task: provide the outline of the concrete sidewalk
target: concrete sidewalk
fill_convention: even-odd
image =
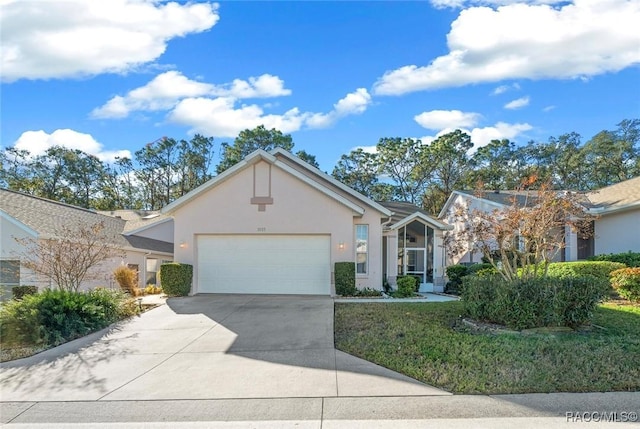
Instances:
[[[235,428],[242,427],[265,428],[349,428],[353,427],[372,428],[510,428],[517,427],[521,429],[542,427],[546,429],[558,427],[598,427],[616,422],[615,428],[638,427],[637,414],[640,402],[640,393],[559,393],[554,394],[504,395],[487,396],[481,395],[397,397],[240,399],[176,401],[121,401],[0,403],[2,423],[12,423],[5,427],[69,427],[76,424],[85,427],[148,427],[149,423],[154,427]]]

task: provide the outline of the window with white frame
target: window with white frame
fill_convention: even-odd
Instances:
[[[368,274],[368,225],[356,225],[356,243],[355,247],[356,251],[356,274]]]
[[[146,258],[146,270],[145,285],[157,285],[157,273],[159,268],[158,259],[154,258]]]

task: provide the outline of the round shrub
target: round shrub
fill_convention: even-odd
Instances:
[[[160,268],[160,278],[162,290],[169,296],[187,296],[191,288],[193,273],[193,266],[189,264],[183,264],[173,262],[175,263],[170,263],[162,264]]]
[[[640,302],[640,268],[622,268],[611,273],[611,284],[619,295],[631,301]]]
[[[416,283],[416,278],[413,276],[399,276],[397,280],[397,290],[394,295],[395,297],[402,298],[409,297],[413,297],[415,293]]]

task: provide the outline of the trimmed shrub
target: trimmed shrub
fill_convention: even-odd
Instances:
[[[640,252],[633,252],[629,251],[629,252],[614,254],[599,255],[588,258],[589,261],[604,261],[617,262],[622,263],[628,267],[640,267]]]
[[[467,275],[471,275],[480,273],[481,272],[485,275],[492,272],[496,274],[497,274],[497,270],[489,263],[477,263],[479,264],[474,264],[467,267]]]
[[[611,273],[611,284],[619,295],[631,301],[640,302],[640,267],[635,267],[633,268],[624,268],[616,270]]]
[[[183,264],[175,262],[170,263],[161,264],[160,271],[160,276],[162,288],[167,296],[187,296],[191,288],[193,273],[193,266],[189,264]]]
[[[137,284],[136,280],[137,274],[135,271],[125,266],[120,266],[114,270],[114,277],[119,286],[122,291],[129,293],[133,296],[137,296],[136,294]]]
[[[136,313],[136,307],[132,300],[120,292],[103,289],[97,289],[86,293],[57,290],[46,290],[41,293],[24,296],[22,300],[13,300],[0,307],[0,334],[5,346],[49,345],[56,345],[82,336],[105,327],[114,322]]]
[[[606,297],[609,289],[608,281],[591,276],[579,277],[520,279],[510,282],[496,276],[490,277],[468,276],[463,279],[462,299],[466,313],[472,318],[482,321],[501,324],[514,329],[523,329],[541,327],[566,326],[573,328],[589,323],[596,305]]]
[[[355,262],[336,262],[334,267],[335,289],[337,295],[346,296],[354,296],[357,292],[356,285],[355,266]]]
[[[416,280],[415,276],[399,276],[397,280],[397,290],[394,294],[394,297],[401,298],[410,297],[414,296],[415,292],[416,284]]]
[[[13,298],[18,300],[23,298],[26,295],[31,295],[35,294],[39,291],[38,290],[37,286],[29,285],[25,285],[21,286],[16,286],[12,287],[12,290]]]
[[[462,278],[468,274],[468,267],[464,265],[459,264],[446,267],[446,274],[449,280],[446,286],[446,292],[451,293],[457,294],[462,284]]]
[[[606,280],[608,281],[611,272],[625,267],[624,264],[618,262],[600,261],[578,261],[574,262],[558,262],[549,264],[547,275],[550,277],[558,277],[562,278],[571,277],[578,277],[591,276]]]

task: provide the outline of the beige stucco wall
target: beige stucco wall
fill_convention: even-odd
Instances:
[[[602,216],[594,222],[595,231],[594,234],[594,248],[595,254],[621,253],[629,251],[640,252],[640,210],[630,210],[630,211],[615,213]]]
[[[258,211],[258,205],[249,203],[254,193],[254,170],[251,165],[179,207],[174,213],[174,256],[176,261],[194,265],[194,283],[197,281],[196,235],[204,234],[329,234],[331,238],[331,271],[335,262],[355,260],[354,249],[355,231],[354,224],[369,224],[369,274],[357,277],[357,286],[382,289],[382,234],[380,213],[368,207],[363,217],[354,217],[354,211],[274,165],[271,169],[271,195],[274,204],[267,204],[264,211]],[[258,174],[263,174],[269,165],[261,160],[257,166]],[[262,186],[256,186],[256,192],[265,192]],[[194,284],[192,292],[198,293],[198,285]],[[339,243],[344,243],[344,249],[339,249]]]
[[[174,220],[170,219],[165,221],[149,227],[143,230],[137,232],[136,231],[134,235],[153,239],[168,242],[170,243],[173,242],[174,232],[174,228],[173,221]]]

